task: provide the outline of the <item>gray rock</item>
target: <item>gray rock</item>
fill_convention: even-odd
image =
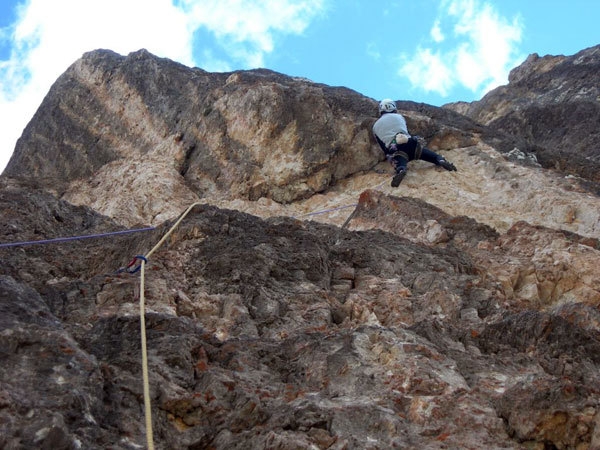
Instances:
[[[543,167],[555,169],[565,174],[577,175],[591,182],[590,189],[596,193],[600,192],[600,156],[597,143],[600,138],[597,124],[600,120],[600,106],[598,102],[600,91],[597,81],[597,75],[600,68],[600,46],[594,46],[570,56],[540,56],[536,54],[530,55],[523,64],[511,71],[508,84],[492,90],[480,100],[470,104],[446,105],[448,109],[454,109],[478,122],[522,140],[526,146],[516,146],[526,153],[533,153]]]
[[[369,170],[383,160],[369,133],[377,102],[345,88],[334,88],[264,70],[216,74],[188,68],[140,51],[126,57],[96,50],[75,63],[56,83],[25,131],[0,182],[0,243],[96,235],[104,236],[36,245],[0,246],[0,447],[10,449],[133,449],[146,447],[139,313],[140,275],[120,270],[136,255],[147,255],[187,205],[200,202],[147,262],[144,294],[153,436],[157,449],[325,448],[329,449],[446,448],[595,448],[600,445],[599,342],[599,199],[577,183],[560,181],[535,164],[516,166],[493,150],[527,149],[523,142],[447,109],[399,101],[412,129],[440,151],[450,152],[460,171],[450,174],[414,162],[400,191],[380,187],[385,178]],[[534,58],[511,76],[511,83],[523,83],[540,72],[541,63]],[[325,205],[347,205],[328,216],[305,215]],[[149,223],[155,228],[124,235],[105,234]],[[565,61],[549,59],[548,73]],[[581,67],[594,56],[582,52]]]

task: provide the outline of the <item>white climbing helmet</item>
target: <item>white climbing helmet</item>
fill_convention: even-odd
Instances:
[[[389,99],[384,99],[380,101],[379,106],[379,110],[380,114],[388,113],[397,112],[397,108],[396,104],[393,100]]]

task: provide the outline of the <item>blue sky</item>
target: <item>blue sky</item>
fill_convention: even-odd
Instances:
[[[333,86],[345,86],[374,99],[386,97],[427,103],[438,106],[449,102],[478,100],[491,88],[507,83],[508,73],[530,54],[570,55],[600,43],[598,27],[600,4],[597,0],[388,0],[145,0],[1,0],[0,12],[0,171],[4,169],[19,137],[54,81],[85,52],[99,48],[107,48],[124,55],[142,48],[190,66],[218,72],[262,67]]]

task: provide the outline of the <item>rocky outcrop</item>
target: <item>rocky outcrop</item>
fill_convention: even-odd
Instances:
[[[254,200],[264,196],[279,202],[288,202],[309,196],[355,172],[370,169],[380,157],[373,145],[369,132],[374,109],[373,101],[344,88],[332,88],[262,70],[212,75],[200,69],[192,69],[141,51],[124,57],[108,51],[97,51],[85,55],[60,77],[20,139],[5,172],[9,176],[30,176],[45,180],[71,202],[89,205],[112,216],[120,206],[119,197],[126,196],[132,199],[131,216],[158,223],[180,210],[179,204],[169,207],[168,201],[174,197],[185,204],[201,198],[247,198]]]
[[[597,445],[599,349],[597,262],[598,241],[531,227],[513,229],[506,236],[464,217],[452,217],[422,201],[390,197],[373,191],[364,193],[349,226],[361,232],[287,218],[265,220],[238,212],[205,206],[196,208],[153,259],[147,273],[147,324],[155,437],[166,448],[261,448],[274,446],[304,448],[433,448],[437,446],[521,448],[519,442],[548,443],[565,448]],[[166,226],[146,234],[60,246],[60,256],[43,246],[30,246],[24,253],[2,248],[5,274],[1,278],[3,346],[3,446],[14,448],[70,448],[82,441],[89,448],[143,446],[140,350],[136,291],[139,281],[134,275],[114,272],[128,254],[141,253],[166,231]],[[80,207],[67,215],[82,228],[87,216],[87,233],[101,229],[105,220]],[[531,246],[548,260],[521,256],[528,247],[522,240],[547,242]],[[553,252],[570,256],[555,274]],[[38,220],[53,221],[52,208],[37,214]],[[12,205],[4,200],[3,213]]]
[[[600,93],[597,76],[600,66],[600,45],[580,51],[572,56],[549,56],[530,55],[523,64],[511,71],[508,84],[492,90],[479,101],[468,104],[446,105],[446,108],[453,109],[483,124],[516,137],[524,142],[525,148],[519,147],[521,151],[534,152],[542,166],[582,177],[593,183],[591,189],[600,192],[600,152],[598,144],[600,133],[596,125],[600,120]]]
[[[156,224],[175,216],[188,205],[201,199],[213,203],[241,198],[253,201],[263,198],[280,203],[291,203],[325,191],[352,174],[370,170],[383,159],[370,131],[377,113],[376,102],[346,88],[334,88],[264,70],[243,71],[220,74],[186,67],[142,50],[124,57],[109,51],[91,51],[70,67],[57,81],[26,128],[5,171],[6,176],[31,178],[74,204],[87,205],[128,225],[142,222]],[[430,140],[432,148],[439,150],[475,145],[482,136],[490,142],[501,142],[495,133],[453,112],[402,101],[399,106],[407,116],[412,131]]]
[[[455,173],[421,162],[412,162],[400,188],[391,189],[389,171],[369,133],[377,103],[357,93],[262,70],[218,75],[188,68],[140,51],[125,57],[99,50],[76,62],[57,82],[23,134],[0,187],[0,339],[0,449],[144,448],[145,434],[139,311],[140,272],[124,270],[135,255],[147,255],[192,202],[199,203],[147,261],[144,288],[153,434],[157,449],[301,448],[335,449],[544,448],[600,449],[600,241],[600,199],[576,178],[541,168],[524,149],[508,153],[518,142],[455,111],[399,101],[411,129],[459,166]]]

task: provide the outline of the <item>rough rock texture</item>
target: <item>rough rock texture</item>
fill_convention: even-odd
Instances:
[[[8,247],[0,245],[0,449],[136,449],[145,447],[139,308],[140,274],[122,271],[133,256],[147,254],[192,202],[201,201],[149,260],[144,279],[154,442],[160,449],[481,449],[600,449],[600,199],[576,178],[543,168],[521,150],[507,154],[517,140],[446,109],[400,101],[411,128],[460,167],[453,173],[416,161],[398,190],[389,187],[390,173],[369,133],[377,103],[347,89],[328,87],[266,71],[211,74],[163,60],[141,51],[125,57],[99,50],[76,62],[57,82],[23,134],[10,165],[0,179],[0,244],[85,235],[93,238]],[[148,223],[156,227],[129,234],[104,234]]]
[[[488,93],[479,102],[445,105],[450,109],[460,112],[480,123],[485,124],[523,140],[526,146],[519,147],[521,151],[534,152],[542,166],[578,175],[592,182],[592,189],[600,193],[600,131],[597,125],[600,121],[600,88],[598,82],[598,73],[600,69],[600,45],[580,51],[572,56],[540,56],[536,54],[530,55],[524,63],[511,71],[508,85],[499,87]]]
[[[371,169],[384,158],[370,133],[377,109],[375,101],[345,88],[334,88],[264,70],[217,74],[189,68],[141,50],[124,57],[109,51],[95,51],[85,55],[59,78],[24,131],[4,174],[13,177],[32,177],[71,203],[86,205],[129,225],[141,222],[156,224],[175,216],[189,204],[202,199],[213,203],[227,199],[269,199],[279,203],[289,203],[324,191],[350,175]],[[399,104],[407,115],[412,132],[430,139],[432,147],[441,150],[475,145],[482,136],[490,142],[502,142],[496,134],[451,111],[405,102]]]
[[[192,69],[141,51],[124,57],[108,51],[96,51],[85,55],[60,77],[17,143],[15,154],[6,169],[6,175],[54,179],[53,183],[69,201],[89,205],[113,216],[122,204],[121,195],[132,199],[130,209],[119,212],[158,223],[180,211],[179,202],[189,203],[200,198],[257,198],[266,196],[282,203],[308,196],[353,173],[371,168],[380,156],[371,139],[368,123],[372,118],[373,101],[344,88],[332,88],[262,70],[224,74],[210,74],[200,69]],[[153,199],[157,189],[166,196],[178,198],[178,204],[171,206]]]

